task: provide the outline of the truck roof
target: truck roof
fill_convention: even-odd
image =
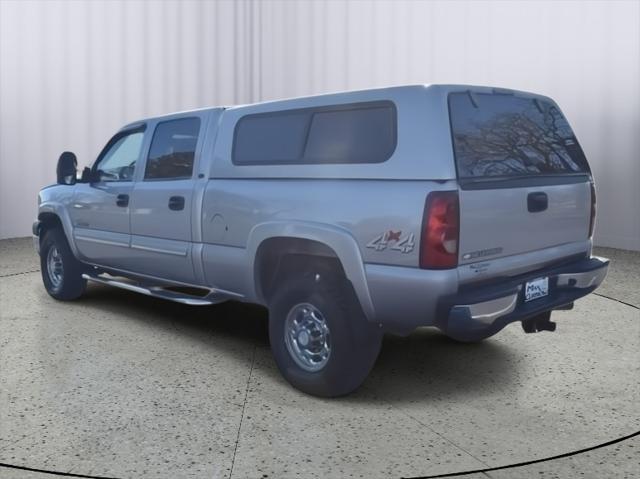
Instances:
[[[549,99],[541,95],[529,92],[498,87],[461,84],[411,84],[353,90],[341,91],[279,99],[275,99],[243,104],[207,107],[173,112],[161,115],[140,119],[126,125],[121,129],[128,129],[140,125],[143,121],[163,119],[192,112],[199,112],[219,110],[263,110],[276,109],[274,110],[307,106],[308,104],[331,103],[342,103],[350,101],[358,101],[359,96],[375,94],[386,97],[392,101],[395,97],[408,95],[417,92],[430,92],[436,94],[445,95],[453,91],[469,90],[477,92],[512,94]]]

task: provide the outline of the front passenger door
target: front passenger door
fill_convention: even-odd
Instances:
[[[136,166],[140,157],[144,138],[144,126],[117,133],[104,148],[93,167],[91,183],[77,183],[73,203],[70,213],[74,227],[74,239],[81,255],[90,263],[117,268],[127,269],[128,259],[130,255],[130,210],[129,206]]]

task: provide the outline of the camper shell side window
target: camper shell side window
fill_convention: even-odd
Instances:
[[[397,142],[397,112],[393,102],[387,100],[278,111],[246,115],[237,122],[233,135],[232,162],[236,165],[326,164],[380,163],[389,159],[395,150]]]

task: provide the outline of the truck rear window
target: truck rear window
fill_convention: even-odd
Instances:
[[[450,93],[448,99],[454,150],[459,178],[496,177],[517,177],[533,175],[556,175],[588,172],[589,168],[582,150],[571,128],[562,113],[554,104],[541,99],[517,97],[511,94],[468,92]]]

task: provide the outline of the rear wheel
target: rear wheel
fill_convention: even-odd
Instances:
[[[345,395],[356,389],[364,380],[373,366],[380,350],[382,334],[378,326],[367,321],[356,297],[350,282],[337,274],[310,272],[291,275],[280,284],[270,303],[269,335],[272,351],[277,365],[285,379],[298,389],[309,394],[325,397]]]
[[[41,272],[44,285],[49,295],[59,300],[73,300],[82,295],[86,287],[86,280],[82,278],[83,266],[74,256],[67,242],[65,235],[58,227],[45,232],[40,249]]]

